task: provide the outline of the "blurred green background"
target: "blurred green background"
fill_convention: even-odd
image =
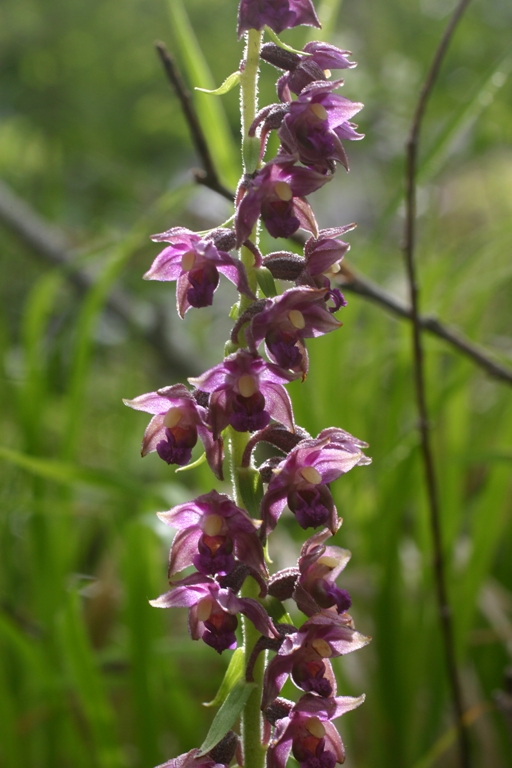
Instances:
[[[148,236],[178,224],[199,230],[220,224],[232,213],[226,201],[193,183],[190,169],[198,164],[176,97],[170,91],[152,46],[160,38],[175,53],[189,85],[216,86],[237,66],[243,50],[235,35],[236,0],[2,0],[0,96],[0,274],[1,418],[0,759],[5,768],[149,768],[202,743],[214,711],[200,705],[214,697],[228,660],[188,638],[185,611],[157,611],[146,602],[165,590],[169,533],[153,514],[213,487],[206,466],[177,475],[153,454],[141,462],[138,448],[148,418],[122,407],[121,400],[182,380],[218,362],[229,328],[226,313],[236,294],[223,282],[213,306],[177,321],[173,287],[140,280],[158,251]],[[344,525],[335,542],[354,552],[341,584],[353,594],[355,626],[375,639],[367,648],[336,662],[340,694],[368,694],[365,705],[339,722],[350,768],[421,768],[457,765],[432,578],[432,552],[416,428],[409,327],[358,296],[349,295],[341,331],[310,343],[311,371],[306,383],[290,386],[297,420],[313,434],[330,425],[340,426],[371,443],[372,466],[355,470],[332,486]],[[503,362],[511,364],[512,248],[512,5],[506,0],[474,0],[457,30],[428,110],[422,137],[419,198],[418,255],[423,310],[464,332]],[[511,485],[512,391],[441,341],[427,337],[428,398],[440,485],[443,534],[459,661],[476,768],[505,768],[512,764],[512,700],[504,691],[512,650]],[[359,222],[350,236],[352,266],[402,299],[406,296],[402,260],[404,144],[419,88],[454,4],[451,0],[326,0],[320,4],[326,40],[353,51],[359,68],[346,74],[345,96],[367,104],[358,121],[367,139],[347,147],[353,167],[312,198],[321,226]],[[233,187],[238,177],[238,95],[233,92],[222,98],[194,96],[224,182]],[[271,550],[277,566],[293,565],[303,535],[286,516]],[[264,65],[260,103],[273,101],[274,72]],[[310,33],[303,29],[282,34],[288,42],[301,47]]]

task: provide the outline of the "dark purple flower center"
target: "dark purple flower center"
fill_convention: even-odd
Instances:
[[[274,331],[270,331],[266,336],[265,341],[268,349],[278,365],[287,369],[293,369],[299,367],[302,361],[302,354],[300,350],[296,345],[297,335],[284,332]]]
[[[230,416],[230,424],[236,431],[243,432],[247,431],[252,432],[262,429],[268,425],[270,421],[270,416],[265,409],[265,398],[259,391],[248,397],[244,397],[238,394],[232,399],[232,412]]]
[[[187,291],[187,299],[191,306],[195,308],[199,308],[212,305],[213,301],[213,296],[219,282],[219,274],[216,267],[210,263],[205,263],[200,269],[192,270],[188,273],[188,279],[190,286]]]
[[[261,211],[261,216],[270,235],[275,238],[282,237],[286,238],[291,236],[300,226],[300,220],[294,215],[293,198],[289,201],[277,200],[272,202],[266,201],[262,204]]]
[[[302,528],[306,529],[310,527],[316,528],[326,524],[330,516],[332,507],[332,497],[326,485],[314,485],[312,484],[299,490],[292,491],[288,496],[288,505],[291,511],[295,514],[297,521]]]
[[[325,676],[325,663],[319,659],[317,660],[301,661],[294,665],[292,672],[292,678],[298,687],[307,692],[313,692],[324,697],[329,697],[332,693],[332,686],[329,680]]]
[[[203,641],[208,645],[216,650],[219,654],[227,649],[236,648],[237,642],[235,632],[238,625],[238,621],[236,616],[220,610],[217,612],[212,612],[208,620],[204,621],[205,630],[202,636]]]
[[[198,552],[193,559],[193,564],[200,573],[207,576],[212,576],[217,575],[224,576],[231,572],[235,563],[232,553],[233,549],[233,542],[231,538],[227,536],[208,536],[204,533],[199,540],[198,545]]]
[[[318,604],[327,608],[335,605],[338,613],[342,613],[350,609],[352,602],[349,593],[345,590],[339,588],[332,582],[323,579],[322,587],[323,599],[322,603],[317,599]]]
[[[182,466],[187,465],[190,461],[193,448],[197,441],[197,432],[195,428],[191,427],[184,429],[177,427],[173,429],[166,428],[165,433],[165,439],[161,440],[156,446],[156,450],[159,456],[169,465],[174,464]]]

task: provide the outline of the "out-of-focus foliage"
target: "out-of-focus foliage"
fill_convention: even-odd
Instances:
[[[175,339],[188,356],[191,374],[218,361],[227,329],[225,314],[235,295],[223,286],[213,308],[194,313],[179,326],[173,314],[173,288],[139,280],[156,252],[147,235],[179,223],[199,230],[218,224],[231,214],[224,200],[190,185],[190,168],[198,164],[176,97],[170,92],[152,47],[157,38],[165,41],[189,74],[193,49],[184,57],[183,33],[164,0],[2,0],[0,30],[0,178],[66,235],[77,262],[97,276],[94,290],[79,298],[65,275],[0,224],[1,468],[0,759],[7,768],[146,768],[202,743],[213,714],[199,702],[213,700],[227,661],[187,636],[185,612],[151,610],[146,601],[163,592],[169,536],[153,513],[213,487],[207,466],[176,475],[153,455],[141,461],[137,453],[146,417],[123,408],[121,400],[179,380],[156,353],[103,309],[110,292],[120,283],[142,302],[158,306]],[[340,724],[352,768],[422,768],[455,765],[449,703],[432,578],[432,554],[416,428],[409,328],[356,296],[350,297],[341,332],[309,344],[312,371],[305,383],[291,386],[298,421],[313,434],[334,423],[371,442],[372,467],[355,470],[332,487],[345,522],[336,542],[354,551],[343,585],[352,593],[357,628],[375,638],[368,648],[337,663],[340,694],[367,694],[366,704]],[[457,31],[429,107],[422,135],[418,257],[423,306],[511,363],[512,133],[512,6],[503,0],[474,1]],[[429,401],[441,491],[443,530],[459,658],[476,767],[506,768],[511,762],[511,734],[494,702],[512,653],[511,487],[512,389],[493,380],[439,340],[426,339]],[[352,237],[351,265],[395,293],[404,294],[401,252],[404,143],[420,85],[454,4],[445,0],[325,1],[321,7],[334,44],[353,50],[360,67],[346,74],[345,95],[367,103],[359,121],[368,138],[349,147],[352,168],[311,200],[323,227],[359,221]],[[235,35],[236,0],[186,0],[183,4],[216,85],[235,69],[243,48]],[[289,519],[271,553],[279,565],[291,565],[301,538]],[[238,100],[234,91],[218,101],[236,143]],[[261,103],[273,100],[273,74],[265,64],[261,87]],[[282,37],[298,47],[310,31],[297,29]],[[206,126],[213,146],[220,136],[210,123]]]

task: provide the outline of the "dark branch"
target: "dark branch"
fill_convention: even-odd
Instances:
[[[168,79],[180,102],[183,113],[188,125],[191,137],[202,164],[202,170],[195,170],[194,175],[198,182],[215,191],[233,203],[233,194],[220,181],[203,131],[196,113],[191,96],[184,83],[180,73],[173,59],[162,42],[156,42],[155,46],[163,65]]]
[[[433,546],[433,566],[440,623],[459,746],[460,768],[470,768],[471,762],[469,735],[464,722],[464,705],[459,673],[456,659],[451,608],[448,599],[441,527],[437,477],[432,453],[428,410],[425,387],[424,356],[419,309],[419,289],[417,281],[415,258],[416,190],[417,159],[420,131],[427,104],[435,84],[440,67],[458,22],[470,0],[461,0],[449,22],[423,85],[413,119],[407,145],[406,182],[406,210],[404,256],[410,295],[413,343],[414,374],[422,454],[425,473]]]
[[[441,323],[436,317],[420,315],[418,319],[421,329],[444,340],[464,354],[493,377],[512,385],[512,371],[508,368],[492,358],[487,350],[471,341],[462,333]],[[410,307],[369,279],[353,272],[348,265],[342,263],[340,273],[343,279],[342,287],[344,292],[350,292],[366,298],[399,317],[410,320],[412,319],[412,312]]]

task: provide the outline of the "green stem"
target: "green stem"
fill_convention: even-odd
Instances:
[[[248,132],[258,110],[258,86],[260,51],[263,33],[256,30],[249,30],[246,34],[246,44],[243,69],[240,80],[241,92],[241,120],[242,142],[242,156],[245,173],[253,173],[259,166],[260,141],[257,137],[249,137]]]
[[[263,737],[262,726],[261,703],[266,653],[260,653],[253,670],[253,678],[257,686],[250,695],[242,713],[242,734],[244,761],[244,768],[264,768],[265,762],[266,748],[262,745]],[[260,633],[248,618],[242,616],[242,623],[244,642],[244,658],[246,667],[255,644],[260,637]],[[255,580],[250,577],[246,579],[241,594],[245,597],[258,598],[259,586]]]
[[[246,44],[242,73],[240,81],[241,91],[241,110],[242,154],[244,174],[253,174],[260,166],[260,141],[258,137],[249,137],[248,132],[258,110],[258,85],[260,53],[263,33],[256,30],[249,30],[246,34]],[[254,680],[258,685],[251,694],[242,713],[242,738],[245,768],[264,768],[266,751],[262,744],[263,727],[260,707],[263,683],[265,655],[261,653],[254,667]],[[240,472],[242,456],[248,440],[248,433],[240,433],[229,427],[228,434],[228,445],[234,498],[237,505],[243,507]],[[242,621],[244,657],[246,666],[260,634],[249,619],[243,616]],[[257,283],[254,267],[254,257],[249,249],[242,247],[240,257],[246,268],[250,287],[256,293]],[[242,589],[243,596],[257,599],[260,587],[255,580],[248,576]],[[239,311],[243,312],[252,301],[242,294],[239,304]]]
[[[264,768],[266,750],[262,745],[262,719],[260,707],[262,695],[265,655],[261,653],[254,667],[254,681],[258,685],[251,694],[242,713],[241,721],[242,725],[242,737],[244,760],[244,768]],[[230,470],[235,503],[243,508],[243,502],[240,484],[240,470],[242,456],[249,437],[249,433],[240,433],[229,427],[227,445],[230,462]],[[260,633],[248,618],[242,615],[244,662],[246,668],[255,644],[260,637]],[[243,597],[258,598],[259,586],[253,578],[249,577],[245,580],[242,590]]]

